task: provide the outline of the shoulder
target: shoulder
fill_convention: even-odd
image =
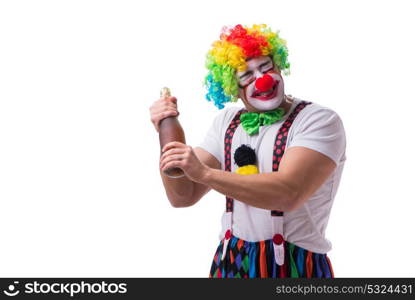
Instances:
[[[300,103],[302,101],[311,102],[310,104],[305,107],[299,115],[301,114],[303,117],[313,115],[334,115],[338,116],[337,112],[333,109],[331,108],[312,101],[303,100],[299,100]]]
[[[345,153],[346,143],[346,136],[342,121],[339,115],[332,109],[316,103],[308,104],[299,114],[292,124],[293,130],[289,140],[290,146],[303,146],[322,153],[329,157],[337,164],[339,163]]]
[[[234,118],[238,111],[242,109],[244,107],[231,106],[229,107],[227,107],[219,111],[214,120],[215,125],[221,127],[227,126],[232,120]]]
[[[314,125],[322,123],[327,125],[332,124],[343,125],[341,118],[337,112],[331,108],[322,105],[315,102],[311,102],[311,104],[307,105],[298,115],[295,122],[298,126],[303,127],[309,125]],[[298,101],[301,102],[302,100]],[[309,102],[311,101],[306,101]]]

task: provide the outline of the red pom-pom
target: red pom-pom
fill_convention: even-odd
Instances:
[[[282,244],[284,240],[282,235],[280,234],[275,234],[273,238],[273,243],[277,244],[275,245],[280,245]]]
[[[266,74],[262,77],[257,79],[255,84],[256,90],[257,88],[260,92],[264,92],[269,90],[273,87],[274,83],[274,79],[270,75]]]
[[[225,234],[225,239],[228,239],[226,240],[230,239],[231,235],[231,231],[229,230],[227,230]]]

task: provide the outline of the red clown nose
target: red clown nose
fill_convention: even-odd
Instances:
[[[267,74],[266,74],[262,77],[257,79],[255,83],[255,88],[261,92],[264,92],[269,90],[273,87],[274,83],[274,81],[273,77]]]

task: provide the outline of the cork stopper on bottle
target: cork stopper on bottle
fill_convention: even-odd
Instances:
[[[162,98],[166,98],[171,97],[171,92],[169,88],[167,87],[163,87],[160,92],[160,97]]]

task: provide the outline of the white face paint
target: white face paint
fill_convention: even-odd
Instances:
[[[241,72],[237,72],[240,96],[256,109],[260,111],[266,111],[278,108],[284,100],[284,83],[281,75],[277,72],[272,60],[269,56],[258,56],[247,61],[247,69]],[[260,78],[266,74],[271,76],[275,82],[271,89],[262,93],[256,89],[255,84],[256,80]]]

